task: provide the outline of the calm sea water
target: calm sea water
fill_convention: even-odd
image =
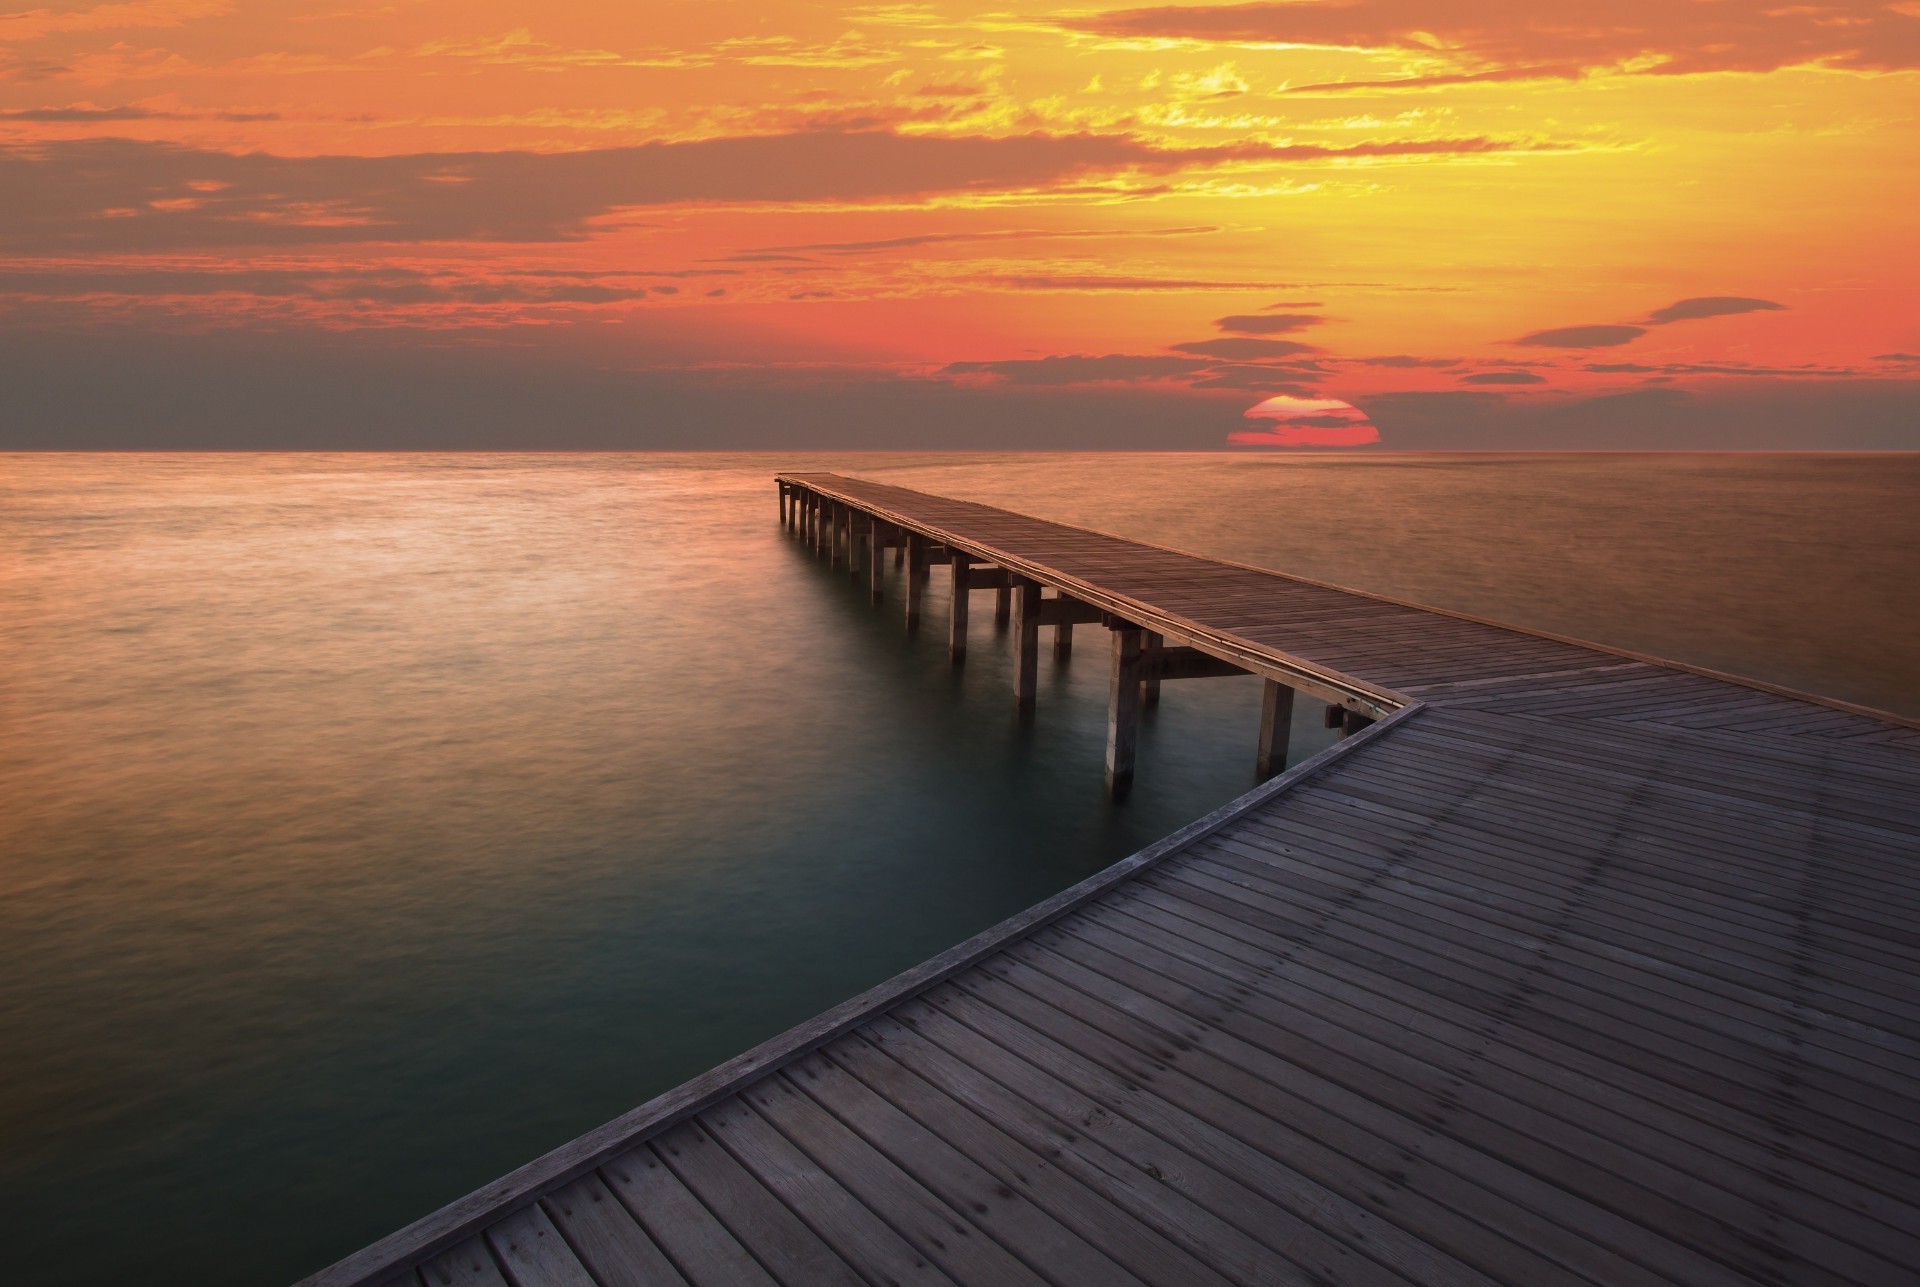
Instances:
[[[1258,690],[1251,679],[1172,685],[1144,732],[1139,785],[1123,807],[1102,799],[1103,649],[1046,669],[1033,723],[1013,720],[1007,652],[981,612],[964,671],[946,665],[940,578],[920,637],[804,552],[779,530],[770,475],[777,467],[838,468],[1919,713],[1920,457],[1113,457],[904,456],[0,456],[0,1231],[9,1282],[267,1284],[288,1281],[1082,877],[1249,787]],[[1326,745],[1314,706],[1303,703],[1295,758]]]

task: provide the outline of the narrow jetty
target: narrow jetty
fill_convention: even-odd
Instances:
[[[992,590],[1016,656],[1012,703],[1030,710],[1042,629],[1062,655],[1097,626],[1112,675],[1106,788],[1131,781],[1138,710],[1162,682],[1250,672],[1266,679],[1252,757],[1269,779],[1229,805],[1021,915],[578,1139],[306,1280],[310,1284],[958,1283],[1154,1284],[1885,1284],[1920,1280],[1920,725],[1883,713],[916,491],[823,473],[779,476],[780,521],[919,629],[923,587],[936,572],[951,578],[949,631],[960,662],[972,592]],[[1296,693],[1325,704],[1343,739],[1288,769],[1284,734]]]

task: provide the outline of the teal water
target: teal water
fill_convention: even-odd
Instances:
[[[1098,646],[1043,671],[1037,718],[1014,720],[1005,643],[978,610],[967,667],[947,666],[939,576],[918,638],[902,635],[897,588],[881,609],[779,530],[771,474],[780,467],[844,469],[1920,712],[1913,598],[1886,590],[1913,581],[1920,472],[1908,457],[1444,457],[0,456],[0,1218],[9,1282],[267,1284],[289,1281],[1131,852],[1250,786],[1258,683],[1242,679],[1171,685],[1145,731],[1135,793],[1116,807],[1099,790],[1106,679]],[[1302,703],[1295,758],[1326,745],[1316,706]]]

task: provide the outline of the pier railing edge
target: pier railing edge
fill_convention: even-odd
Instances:
[[[1584,648],[1629,660],[1688,673],[1920,731],[1920,718],[1800,689],[1770,681],[1617,646],[1484,617],[1465,612],[1360,589],[1250,563],[1197,552],[1011,510],[1005,511],[1079,532],[1123,540],[1142,547],[1265,574],[1382,603],[1417,610],[1566,645]],[[917,490],[890,483],[861,479],[848,475],[781,472],[775,478],[812,487],[818,485],[807,480],[829,476],[857,482],[868,481],[905,491]]]
[[[297,1283],[294,1287],[374,1287],[402,1269],[458,1244],[490,1224],[582,1176],[625,1149],[714,1105],[746,1084],[772,1072],[1068,914],[1394,731],[1426,707],[1416,700],[1088,878],[563,1145]]]

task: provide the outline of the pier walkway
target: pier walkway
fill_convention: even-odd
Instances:
[[[1017,658],[1013,702],[1030,707],[1038,632],[1104,634],[1085,660],[1112,668],[1108,787],[1126,789],[1133,713],[1157,683],[1248,671],[1266,677],[1258,762],[1278,772],[1294,693],[1322,701],[1350,735],[1204,819],[1018,917],[583,1137],[310,1278],[309,1285],[759,1283],[1887,1284],[1920,1281],[1920,729],[1874,712],[961,502],[834,475],[782,475],[781,516],[791,530],[917,619],[920,584],[946,567],[961,625],[975,589],[1004,601]]]

